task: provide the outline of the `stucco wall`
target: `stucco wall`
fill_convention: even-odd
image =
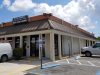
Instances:
[[[76,54],[80,52],[79,43],[79,39],[77,38],[73,38],[73,54]]]
[[[86,40],[82,39],[80,39],[80,46],[81,48],[86,46]]]
[[[67,36],[62,36],[62,46],[63,56],[66,56],[67,55],[68,57],[69,53],[72,53],[71,52],[71,37]],[[70,52],[69,52],[69,51],[70,51]]]

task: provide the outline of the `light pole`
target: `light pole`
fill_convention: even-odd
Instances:
[[[41,57],[41,70],[42,68],[42,47],[40,47],[40,51]]]
[[[42,44],[43,46],[42,34],[41,34],[39,38],[39,43],[40,53],[40,57],[41,65],[41,69],[43,69],[42,66]]]

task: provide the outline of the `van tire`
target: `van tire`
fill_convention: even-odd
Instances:
[[[86,58],[87,57],[91,57],[92,56],[91,52],[87,51],[85,53]]]
[[[1,62],[5,62],[8,61],[8,57],[5,53],[5,55],[2,55],[1,58]]]

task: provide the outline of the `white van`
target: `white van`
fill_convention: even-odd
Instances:
[[[12,58],[12,48],[10,44],[11,43],[0,43],[0,61],[3,62],[7,61],[8,59]]]
[[[82,54],[85,54],[85,56],[89,57],[93,55],[100,55],[100,42],[96,42],[93,46],[85,47],[82,48],[81,51]]]

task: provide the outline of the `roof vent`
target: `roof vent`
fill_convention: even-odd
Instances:
[[[43,16],[52,16],[52,13],[43,13]]]
[[[78,27],[80,25],[75,25],[75,27]]]

